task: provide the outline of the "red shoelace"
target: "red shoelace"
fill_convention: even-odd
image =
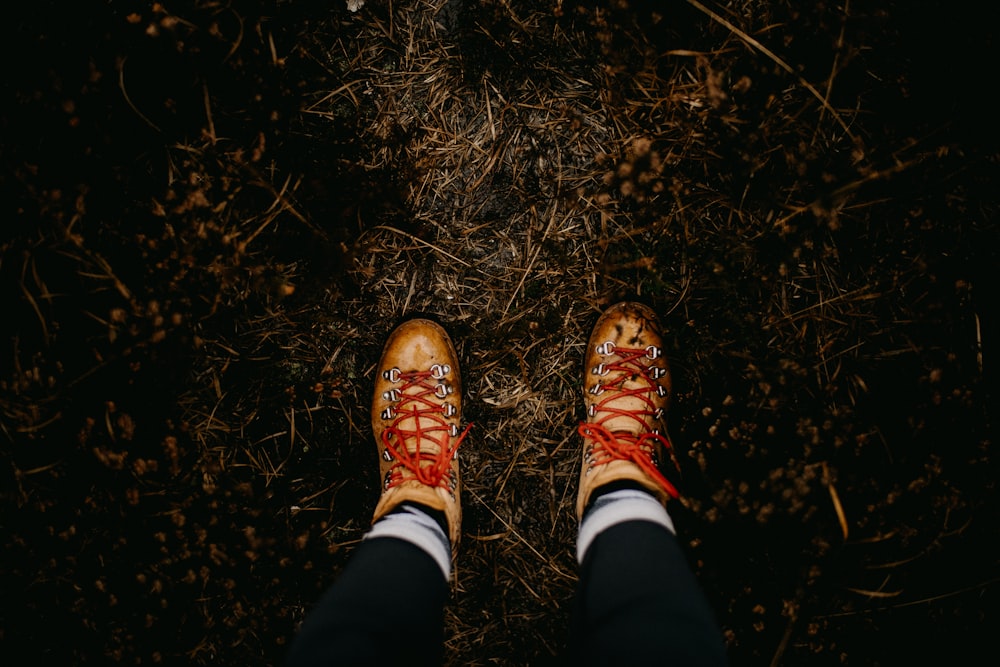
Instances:
[[[386,373],[403,384],[388,391],[396,402],[383,413],[383,418],[394,420],[382,433],[381,438],[386,452],[396,463],[391,467],[385,483],[385,489],[394,487],[409,479],[415,479],[426,486],[446,488],[453,493],[455,482],[452,478],[450,463],[471,427],[471,422],[461,433],[444,419],[455,410],[451,405],[440,401],[450,393],[448,385],[436,382],[447,374],[436,375],[432,370],[403,373],[394,368]],[[411,418],[415,426],[411,429],[404,429],[399,424]],[[424,420],[431,420],[434,425],[423,425]],[[437,446],[427,448],[427,441]]]
[[[593,444],[589,454],[589,463],[593,468],[617,460],[632,461],[654,480],[672,498],[680,497],[676,487],[663,475],[652,458],[656,445],[662,445],[675,464],[672,445],[667,437],[660,433],[649,431],[644,417],[660,418],[661,414],[650,395],[662,390],[656,381],[665,370],[642,362],[642,358],[650,358],[650,349],[638,349],[615,347],[607,353],[620,357],[618,361],[601,364],[593,370],[601,376],[616,372],[618,377],[610,382],[597,384],[596,396],[609,391],[608,396],[591,406],[591,417],[599,413],[606,413],[594,423],[580,423],[578,433]],[[626,417],[634,420],[646,431],[637,434],[621,430],[611,431],[605,426],[606,422],[617,417]],[[629,410],[616,407],[613,402],[625,397],[636,397],[645,404],[646,409]],[[625,381],[633,376],[642,380],[642,385],[631,389],[624,388]]]

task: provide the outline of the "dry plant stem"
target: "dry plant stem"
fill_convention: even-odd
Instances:
[[[830,73],[827,79],[827,84],[824,99],[828,102],[832,93],[834,81],[838,73],[840,66],[841,52],[843,48],[846,29],[846,19],[841,25],[841,29],[836,42],[836,49]],[[827,109],[825,104],[820,110],[819,121],[812,137],[812,144],[815,145],[820,136],[820,127]],[[843,15],[847,18],[850,14],[850,0],[845,0],[844,4]]]
[[[813,85],[797,74],[791,66],[758,41],[697,0],[685,0],[691,5],[708,16],[715,21],[729,30],[747,44],[770,59],[791,75],[795,76],[800,84],[819,101],[823,108],[831,114],[851,141],[857,144],[857,139],[837,110],[830,105],[828,99],[816,89]]]
[[[128,105],[140,119],[156,132],[160,133],[163,131],[140,111],[132,101],[128,94],[125,84],[124,73],[126,58],[122,58],[118,64],[118,85],[123,97]]]

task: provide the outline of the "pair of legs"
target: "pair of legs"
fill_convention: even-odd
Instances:
[[[658,525],[644,521],[627,521],[603,531],[590,547],[583,562],[570,637],[568,663],[608,665],[725,665],[724,647],[711,612],[672,533]],[[447,583],[433,558],[416,546],[399,538],[373,538],[364,541],[353,554],[345,570],[307,618],[293,645],[287,664],[294,667],[344,664],[389,665],[394,664],[441,665],[443,657],[443,611],[448,595]]]
[[[578,428],[583,442],[577,513],[580,526],[577,547],[580,577],[570,641],[571,661],[592,664],[636,664],[725,665],[725,648],[710,609],[677,542],[665,503],[678,494],[657,463],[672,452],[662,429],[662,418],[670,393],[669,373],[662,357],[660,332],[653,313],[639,304],[623,303],[608,309],[595,326],[588,349],[583,385],[588,420]],[[372,528],[335,583],[305,621],[289,653],[288,666],[346,664],[442,663],[443,611],[447,598],[452,554],[459,540],[461,514],[458,451],[468,429],[460,430],[461,388],[456,354],[443,329],[425,320],[412,320],[395,329],[387,344],[380,363],[372,414],[384,483]]]

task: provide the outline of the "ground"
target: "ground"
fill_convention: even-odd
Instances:
[[[421,313],[439,320],[457,343],[465,382],[464,525],[445,624],[449,664],[546,664],[563,654],[576,575],[573,547],[583,345],[601,309],[623,298],[643,301],[660,313],[675,382],[668,428],[681,466],[682,500],[670,506],[683,547],[714,608],[734,665],[886,665],[967,660],[988,646],[1000,618],[995,373],[998,137],[988,101],[995,28],[959,3],[570,0],[410,0],[318,3],[177,1],[20,4],[5,16],[0,150],[1,476],[0,650],[5,664],[27,654],[38,664],[278,664],[305,613],[337,575],[369,523],[380,485],[368,418],[374,363],[393,324]]]

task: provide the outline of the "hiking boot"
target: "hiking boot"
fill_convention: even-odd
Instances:
[[[371,416],[379,457],[383,491],[375,510],[373,522],[405,502],[417,503],[442,512],[447,520],[449,536],[453,550],[459,542],[461,520],[459,464],[456,451],[470,428],[460,429],[462,391],[456,351],[446,333],[439,325],[425,319],[413,319],[400,324],[389,336],[378,365]]]
[[[676,466],[670,442],[665,434],[663,418],[668,404],[671,387],[669,370],[662,351],[662,339],[655,313],[641,304],[624,302],[608,308],[598,320],[591,334],[585,356],[584,393],[588,419],[577,428],[585,443],[576,511],[580,520],[593,493],[598,487],[615,482],[635,484],[648,491],[666,505],[667,499],[679,497],[676,488],[659,470],[659,461],[667,454]]]

